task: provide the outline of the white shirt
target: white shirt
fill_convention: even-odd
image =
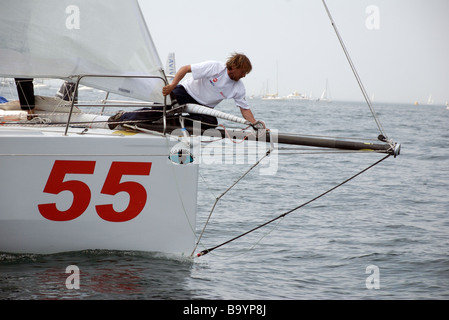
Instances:
[[[246,91],[243,82],[230,79],[227,73],[227,69],[225,64],[221,62],[211,61],[207,61],[191,65],[192,78],[186,79],[181,83],[189,94],[200,103],[212,108],[213,108],[224,99],[233,99],[238,107],[245,109],[250,109],[245,97],[246,95]]]

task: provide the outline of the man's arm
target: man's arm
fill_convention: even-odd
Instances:
[[[240,108],[241,113],[244,118],[253,124],[257,123],[256,122],[256,120],[251,110],[252,109],[246,109]]]
[[[186,74],[191,72],[191,66],[189,65],[187,65],[180,68],[175,75],[174,80],[173,78],[172,83],[164,87],[163,88],[162,92],[164,96],[169,95],[175,88],[179,83],[185,76]]]

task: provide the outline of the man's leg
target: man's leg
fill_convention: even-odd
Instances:
[[[17,89],[19,100],[21,107],[22,111],[23,110],[29,111],[34,109],[35,105],[34,88],[33,83],[33,79],[31,78],[15,78],[15,81]]]
[[[215,128],[218,124],[217,118],[212,116],[206,115],[190,113],[185,122],[185,126],[193,126],[193,121],[191,120],[201,121],[203,127],[210,128]],[[192,104],[203,105],[198,102],[192,97],[188,93],[182,85],[178,85],[173,91],[176,97],[179,104],[181,105],[190,103]]]

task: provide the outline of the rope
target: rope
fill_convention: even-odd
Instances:
[[[383,158],[372,164],[339,184],[324,192],[310,200],[299,205],[298,206],[287,211],[277,217],[270,220],[252,229],[237,236],[214,247],[204,250],[197,254],[197,257],[200,257],[224,245],[236,240],[265,226],[270,224],[275,221],[276,221],[301,208],[315,201],[350,181],[373,167],[387,159],[391,155],[388,155]]]

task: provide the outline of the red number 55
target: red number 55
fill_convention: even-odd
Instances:
[[[74,161],[56,160],[43,191],[52,194],[58,194],[63,191],[70,191],[73,195],[73,201],[71,207],[65,211],[61,211],[56,207],[56,203],[38,204],[39,211],[44,218],[54,221],[67,221],[75,219],[85,212],[90,203],[91,197],[91,192],[89,186],[84,182],[77,180],[64,181],[65,174],[93,174],[95,167],[95,161]],[[126,209],[120,213],[114,210],[112,204],[104,204],[95,206],[98,214],[102,219],[113,222],[122,222],[130,220],[134,218],[142,211],[145,206],[147,198],[147,194],[145,188],[139,183],[130,181],[124,182],[120,182],[123,175],[142,175],[149,176],[152,162],[113,162],[111,166],[101,191],[101,194],[114,195],[120,192],[127,192],[130,197],[129,203]]]

